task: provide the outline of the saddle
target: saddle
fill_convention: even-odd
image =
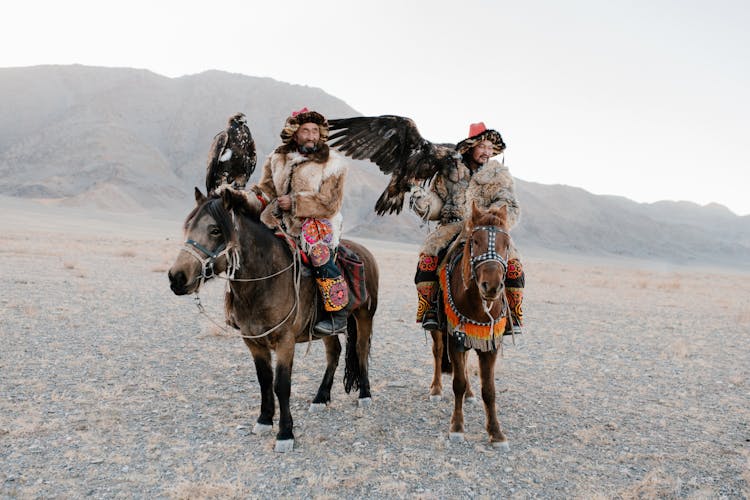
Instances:
[[[348,307],[352,310],[356,309],[368,299],[366,284],[365,265],[359,256],[355,251],[348,247],[346,241],[341,241],[339,245],[336,257],[335,262],[348,284],[350,295],[350,303]]]

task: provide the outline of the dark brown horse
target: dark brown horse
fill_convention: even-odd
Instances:
[[[299,263],[299,256],[291,251],[287,243],[276,237],[259,219],[259,209],[240,192],[232,189],[223,189],[220,195],[207,198],[196,188],[196,206],[187,218],[185,224],[186,243],[168,274],[172,291],[178,295],[196,293],[203,281],[224,272],[228,274],[229,286],[225,305],[228,322],[240,330],[243,339],[252,354],[261,391],[261,409],[253,433],[271,432],[275,410],[274,392],[279,404],[279,428],[276,438],[276,451],[290,451],[294,446],[293,422],[289,403],[295,344],[315,338],[311,333],[316,314],[317,291],[312,278]],[[368,365],[373,317],[377,307],[378,269],[373,256],[364,246],[343,239],[343,243],[364,261],[368,300],[352,311],[348,321],[346,362],[344,380],[345,390],[359,389],[358,405],[367,406],[371,401]],[[330,393],[341,350],[338,336],[323,337],[326,348],[327,366],[311,410],[330,402]],[[276,354],[275,374],[272,362],[271,350]]]
[[[493,446],[508,450],[507,440],[501,429],[497,416],[494,374],[496,360],[501,344],[507,313],[504,285],[508,254],[511,242],[508,231],[506,207],[492,208],[486,211],[477,209],[473,204],[471,217],[466,220],[462,235],[466,240],[464,246],[455,245],[445,257],[445,270],[441,269],[441,283],[444,311],[443,331],[431,331],[433,339],[434,373],[431,389],[431,397],[438,397],[442,394],[441,372],[452,373],[455,404],[450,426],[450,439],[463,440],[464,427],[463,404],[470,394],[467,366],[467,355],[470,350],[475,350],[478,356],[482,398],[486,415],[486,428]],[[471,335],[478,332],[485,338],[479,338]]]

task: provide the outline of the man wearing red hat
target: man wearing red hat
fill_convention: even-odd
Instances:
[[[269,156],[264,165],[262,176],[258,184],[251,188],[264,208],[259,219],[271,228],[282,227],[287,234],[298,239],[302,250],[310,259],[325,311],[329,314],[314,326],[315,333],[319,336],[341,333],[346,331],[349,297],[348,285],[333,260],[340,239],[342,223],[341,211],[347,167],[346,160],[336,151],[330,149],[326,142],[329,131],[328,121],[319,113],[303,108],[289,116],[281,133],[282,144]]]
[[[411,191],[411,209],[425,220],[438,220],[440,225],[426,238],[421,250],[415,278],[419,299],[417,319],[427,331],[439,329],[436,308],[438,285],[437,269],[439,260],[449,245],[459,234],[463,226],[463,219],[469,214],[472,201],[480,208],[486,209],[492,206],[507,206],[509,228],[519,221],[520,209],[515,195],[513,178],[505,165],[491,158],[503,152],[506,147],[499,132],[489,129],[481,122],[470,125],[469,137],[457,144],[456,149],[462,159],[448,175],[436,174],[427,190],[417,186]],[[525,277],[517,250],[512,244],[509,257],[506,278],[506,294],[511,309],[512,321],[507,323],[518,334],[523,321],[522,302]]]

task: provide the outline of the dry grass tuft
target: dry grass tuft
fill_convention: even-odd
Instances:
[[[661,470],[657,469],[649,472],[636,484],[620,492],[620,496],[625,500],[634,499],[648,499],[671,498],[678,497],[679,492],[682,484],[681,480],[669,476]]]
[[[682,285],[678,278],[669,281],[660,283],[656,286],[659,290],[670,291],[676,291],[681,289]]]
[[[222,484],[214,484],[208,483],[198,484],[190,482],[183,482],[174,486],[169,492],[171,497],[176,499],[215,498],[247,498],[252,496],[252,492],[244,488],[240,485]]]

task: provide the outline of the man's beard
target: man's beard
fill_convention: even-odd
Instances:
[[[298,152],[302,154],[308,154],[317,152],[319,148],[317,143],[316,142],[313,146],[309,147],[302,145],[298,145]]]

